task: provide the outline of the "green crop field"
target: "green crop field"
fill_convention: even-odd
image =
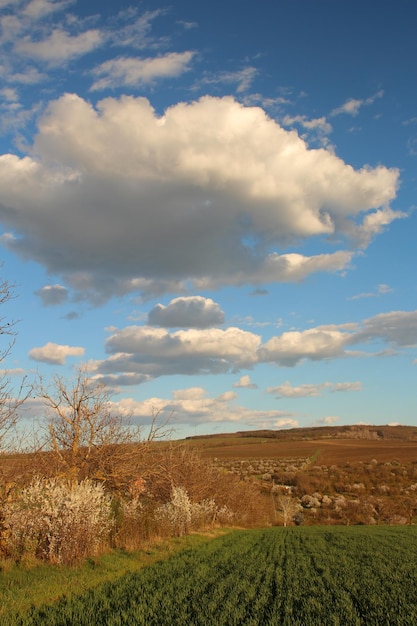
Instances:
[[[0,625],[89,625],[204,626],[263,625],[312,626],[341,625],[389,626],[417,624],[417,527],[298,527],[243,531],[235,531],[191,549],[187,549],[136,573],[126,575],[111,583],[104,584],[81,596],[64,599],[52,606],[35,609],[23,617],[2,615]]]

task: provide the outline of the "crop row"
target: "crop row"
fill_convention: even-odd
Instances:
[[[321,626],[378,626],[409,625],[417,622],[417,529],[413,527],[292,527],[247,531],[235,531],[195,549],[187,550],[140,572],[126,576],[111,584],[106,584],[80,597],[62,600],[56,605],[35,610],[20,618],[3,616],[0,624],[59,626],[66,624],[119,626],[123,625],[170,626],[182,625],[195,626],[213,624],[220,626],[248,625]]]

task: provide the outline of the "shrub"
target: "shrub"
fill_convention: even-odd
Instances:
[[[213,525],[217,520],[220,524],[229,521],[233,518],[233,513],[229,510],[227,506],[218,507],[214,499],[206,499],[199,503],[193,503],[190,499],[186,490],[182,487],[172,487],[172,494],[170,502],[164,504],[156,509],[155,514],[156,521],[159,521],[162,527],[168,526],[168,530],[178,536],[186,534],[192,529],[196,530]]]
[[[105,493],[102,485],[86,480],[79,483],[72,483],[56,478],[43,479],[35,478],[6,509],[7,524],[10,530],[9,541],[9,551],[19,557],[28,552],[39,558],[55,563],[71,564],[82,558],[96,553],[101,544],[106,540],[112,524],[111,505],[111,498]]]

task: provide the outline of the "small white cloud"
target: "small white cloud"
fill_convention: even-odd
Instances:
[[[316,385],[310,384],[306,384],[298,386],[292,386],[290,382],[288,381],[282,385],[273,387],[268,387],[267,390],[268,393],[275,394],[279,398],[287,398],[314,397],[319,396],[323,387],[323,384]]]
[[[378,293],[381,294],[392,293],[394,290],[386,284],[379,284],[378,287]]]
[[[274,427],[279,429],[292,428],[297,428],[299,424],[297,420],[289,418],[281,418],[276,421],[275,421],[273,425]]]
[[[24,369],[22,368],[15,368],[11,369],[0,369],[0,376],[1,378],[5,377],[14,376],[22,376],[26,373]]]
[[[53,306],[63,304],[67,300],[68,296],[68,292],[67,288],[59,284],[53,285],[46,285],[40,289],[34,292],[41,300],[44,306]]]
[[[36,347],[30,350],[29,357],[34,360],[56,365],[64,365],[67,357],[76,356],[83,356],[85,351],[83,347],[73,347],[66,345],[61,345],[51,342],[49,342],[42,347]]]
[[[394,219],[402,219],[408,217],[407,213],[398,211],[399,212],[393,212],[388,206],[375,211],[366,215],[362,223],[358,228],[355,234],[356,241],[359,246],[363,248],[366,248],[371,240],[377,235],[384,231],[384,227],[390,224]]]
[[[146,11],[142,14],[138,15],[139,9],[131,5],[128,9],[119,12],[115,21],[115,27],[109,35],[109,39],[114,46],[120,46],[129,47],[137,49],[152,48],[158,48],[162,45],[167,45],[167,39],[154,37],[151,33],[154,20],[163,15],[166,11],[163,9],[158,9],[151,11]]]
[[[211,299],[198,296],[191,296],[189,297],[181,297],[173,299],[166,307],[161,304],[157,304],[150,312],[148,316],[148,323],[151,325],[174,328],[207,328],[222,325],[225,320],[224,312],[221,310],[220,306]]]
[[[321,418],[314,422],[313,426],[331,426],[338,422],[341,418],[337,416],[326,416],[328,417]]]
[[[35,68],[29,67],[20,72],[11,73],[8,77],[9,83],[18,83],[26,85],[34,85],[39,83],[43,81],[47,76]]]
[[[359,112],[360,108],[363,104],[363,100],[354,99],[350,99],[343,104],[339,107],[331,111],[330,115],[334,116],[342,114],[347,114],[352,116],[356,116]]]
[[[23,15],[28,17],[32,20],[37,20],[46,16],[52,13],[63,10],[72,4],[74,4],[74,0],[30,0],[26,5],[22,11]]]
[[[269,292],[267,289],[263,288],[256,288],[258,289],[254,289],[250,294],[252,296],[264,296],[269,294]]]
[[[78,311],[73,311],[69,311],[69,312],[63,316],[63,319],[72,320],[78,319],[82,316],[81,315]]]
[[[177,23],[178,24],[182,26],[185,30],[190,30],[196,28],[198,28],[198,23],[196,22],[180,20],[178,20]]]
[[[410,137],[407,142],[407,146],[409,155],[412,156],[416,156],[417,154],[417,137]]]
[[[327,383],[330,387],[330,392],[352,392],[361,391],[362,385],[360,381],[350,382],[331,383]]]
[[[238,381],[233,384],[233,387],[238,388],[240,388],[255,389],[259,387],[256,384],[252,383],[249,375],[244,375]]]
[[[8,87],[7,87],[0,89],[0,97],[9,102],[17,102],[19,99],[16,89]]]

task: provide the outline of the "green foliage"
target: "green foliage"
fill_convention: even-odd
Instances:
[[[0,619],[0,624],[21,626],[75,624],[80,625],[105,624],[109,626],[128,624],[152,626],[200,625],[239,626],[275,625],[292,626],[408,626],[417,622],[417,529],[413,527],[318,527],[302,528],[293,527],[246,531],[236,531],[194,549],[185,550],[140,572],[124,576],[112,583],[102,585],[81,596],[62,600],[54,606],[33,610],[27,616]]]

